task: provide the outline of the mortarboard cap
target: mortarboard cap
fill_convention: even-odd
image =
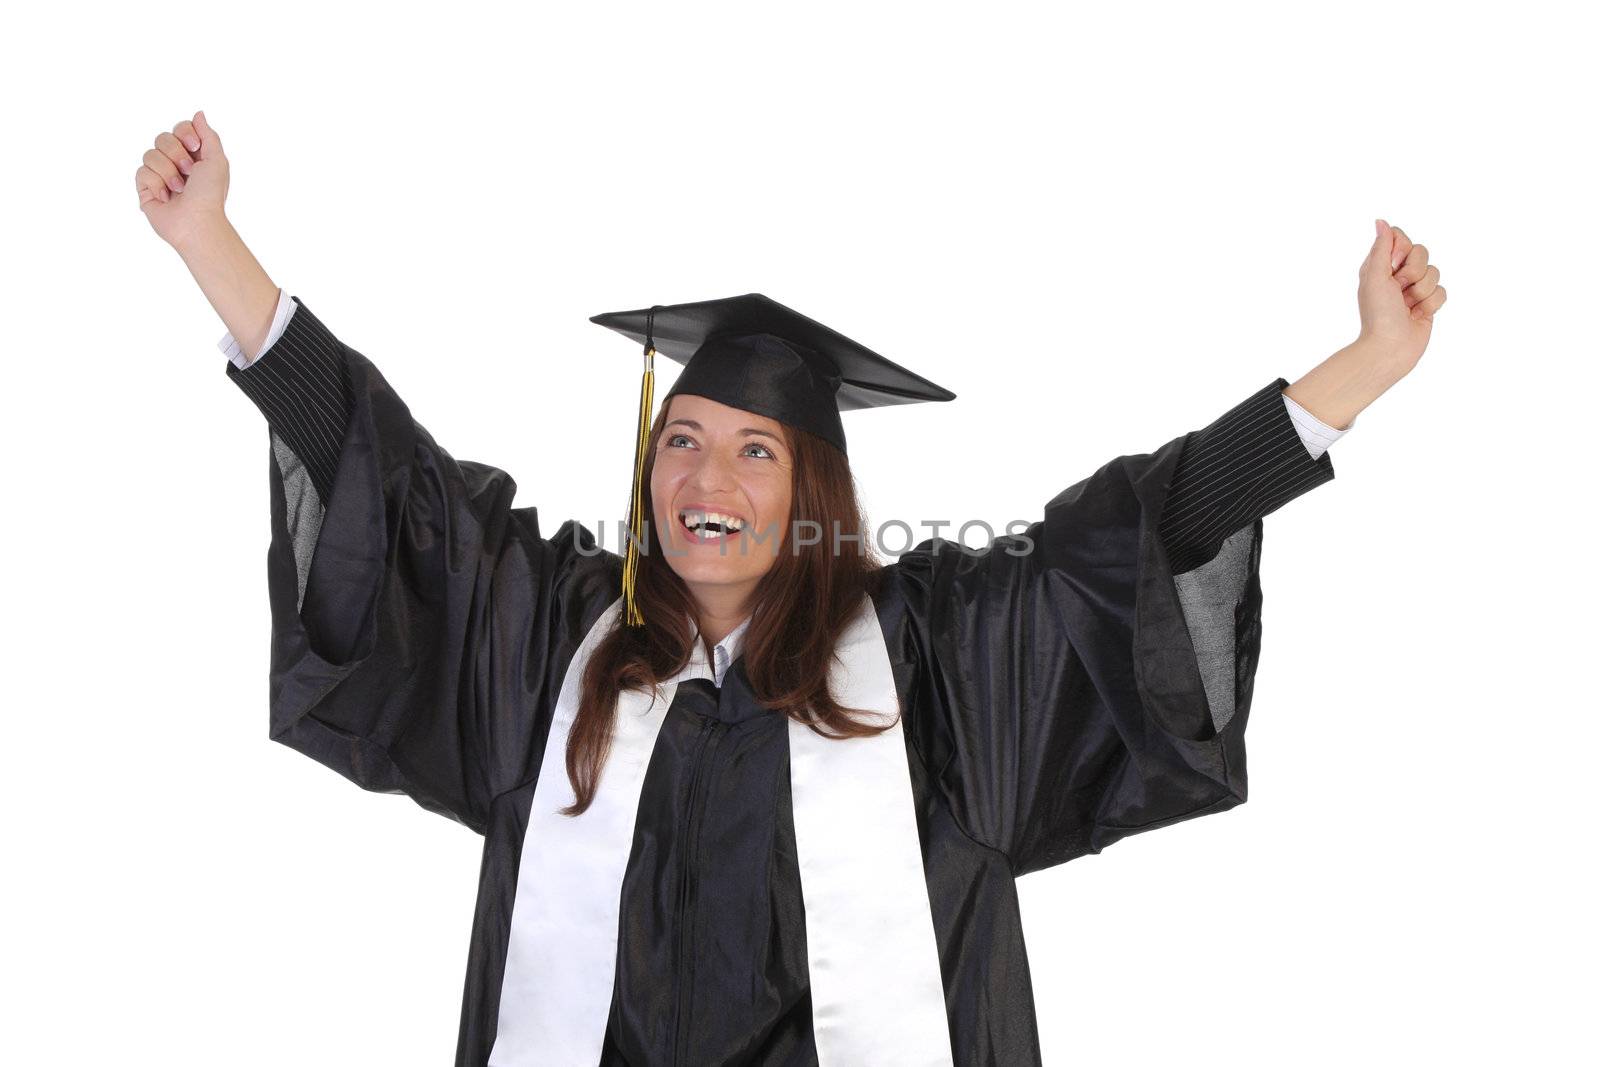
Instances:
[[[683,392],[698,395],[809,431],[847,452],[840,411],[953,399],[955,394],[890,361],[848,337],[761,294],[751,293],[733,297],[595,315],[589,320],[643,343],[645,354],[625,573],[628,625],[643,624],[633,604],[633,582],[637,566],[637,546],[643,535],[642,473],[653,408],[653,356],[658,351],[686,366],[665,399]]]
[[[840,411],[955,398],[955,394],[890,361],[848,337],[761,294],[751,293],[735,297],[595,315],[590,319],[686,365],[667,397],[683,392],[699,395],[811,431],[846,452]]]

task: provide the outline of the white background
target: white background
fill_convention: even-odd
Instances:
[[[1046,1064],[1594,1063],[1596,727],[1592,427],[1595,379],[1592,41],[1575,5],[1040,5],[314,5],[82,5],[9,16],[5,44],[6,517],[4,1011],[0,1058],[11,1064],[448,1064],[455,1043],[481,839],[401,797],[370,794],[267,737],[269,446],[262,416],[224,375],[221,320],[139,211],[132,176],[156,135],[203,107],[233,161],[229,217],[273,278],[376,364],[445,448],[510,470],[547,525],[621,515],[632,457],[639,347],[586,321],[602,311],[760,291],[832,325],[959,394],[955,402],[844,416],[869,515],[1036,518],[1046,501],[1117,454],[1147,451],[1200,426],[1279,375],[1293,381],[1357,335],[1356,275],[1381,215],[1427,246],[1449,293],[1426,356],[1331,449],[1338,476],[1266,519],[1264,643],[1250,727],[1250,803],[1166,829],[1019,881]]]

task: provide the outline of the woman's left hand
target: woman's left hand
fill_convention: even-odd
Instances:
[[[1446,289],[1439,284],[1440,270],[1429,262],[1426,246],[1413,243],[1402,230],[1376,219],[1377,237],[1359,273],[1358,298],[1362,337],[1392,370],[1396,379],[1412,371],[1429,343],[1435,311],[1446,301]]]

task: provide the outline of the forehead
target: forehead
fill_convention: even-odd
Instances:
[[[662,416],[663,420],[688,419],[699,423],[709,432],[723,432],[736,433],[746,428],[762,429],[782,439],[782,423],[769,417],[694,394],[682,393],[670,397]]]

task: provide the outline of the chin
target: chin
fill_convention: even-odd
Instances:
[[[690,557],[680,557],[672,561],[673,570],[685,581],[702,584],[735,584],[750,581],[760,577],[760,572],[755,572],[731,562],[718,559],[697,560]]]

